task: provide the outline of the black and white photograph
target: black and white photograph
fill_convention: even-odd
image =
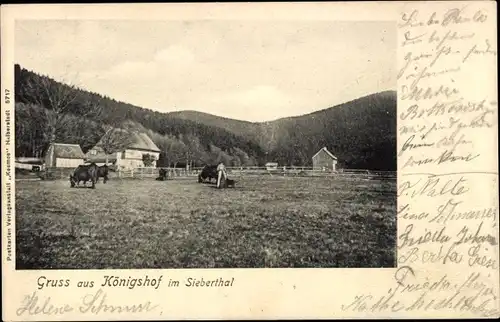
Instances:
[[[15,21],[14,43],[15,107],[15,261],[17,270],[60,269],[170,269],[195,268],[396,268],[397,212],[397,24],[393,21],[227,20],[19,20]]]

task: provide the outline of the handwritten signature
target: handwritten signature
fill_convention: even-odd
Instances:
[[[75,305],[60,303],[55,303],[54,301],[50,296],[44,297],[36,291],[29,295],[25,296],[19,308],[17,308],[16,313],[18,316],[29,315],[62,315],[70,312],[77,311],[81,313],[99,314],[100,313],[145,313],[153,311],[158,308],[158,305],[153,305],[150,300],[139,304],[123,305],[112,305],[108,303],[107,294],[100,289],[94,293],[85,295],[79,305]]]
[[[499,311],[495,306],[497,295],[494,289],[481,279],[485,277],[480,273],[475,272],[468,275],[465,281],[457,283],[450,280],[446,274],[432,280],[428,278],[421,280],[416,280],[417,276],[416,272],[409,266],[402,266],[394,273],[395,286],[389,288],[388,293],[383,295],[368,293],[362,293],[355,296],[353,300],[340,306],[342,311],[365,312],[406,312],[419,310],[426,311],[440,311],[449,310],[453,312],[462,312],[467,311],[487,317],[499,315]],[[410,296],[413,292],[417,296]]]

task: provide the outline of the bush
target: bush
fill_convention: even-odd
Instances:
[[[153,166],[153,162],[157,161],[156,160],[155,156],[150,154],[143,154],[142,158],[145,167],[149,167]]]

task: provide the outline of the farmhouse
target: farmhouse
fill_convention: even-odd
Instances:
[[[106,155],[104,151],[101,147],[101,142],[98,142],[95,147],[88,151],[86,155],[87,162],[94,162],[98,164],[103,164],[107,162],[119,168],[128,168],[126,169],[144,167],[156,167],[156,162],[159,158],[160,150],[147,134],[134,132],[132,134],[131,142],[126,149],[122,151]],[[145,163],[144,158],[148,155],[154,160],[149,163]]]
[[[78,144],[72,144],[54,143],[50,145],[45,155],[45,167],[48,168],[52,167],[63,168],[74,168],[84,163],[84,154],[81,148]]]
[[[337,161],[337,157],[336,157],[329,151],[328,151],[326,147],[324,147],[316,153],[312,158],[313,165],[313,169],[316,170],[335,171],[336,169]]]

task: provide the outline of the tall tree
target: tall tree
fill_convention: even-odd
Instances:
[[[186,150],[187,149],[185,144],[181,141],[176,139],[174,139],[170,141],[167,152],[169,160],[173,165],[174,169],[176,167],[178,163],[182,162],[185,160]]]
[[[189,133],[183,136],[180,136],[180,138],[186,147],[185,151],[186,159],[186,165],[190,165],[191,168],[194,163],[203,163],[205,156],[205,152],[199,138],[195,134]]]
[[[47,122],[47,135],[49,145],[55,143],[58,138],[58,130],[67,126],[67,122],[72,119],[65,116],[69,114],[76,114],[82,117],[90,117],[95,118],[102,112],[100,101],[97,96],[82,102],[78,102],[78,96],[81,91],[73,85],[62,84],[54,81],[47,77],[29,77],[20,89],[21,95],[26,99],[49,110],[46,114]]]
[[[47,146],[47,136],[45,110],[29,104],[19,103],[15,103],[15,139],[16,156],[22,156],[41,157]]]

